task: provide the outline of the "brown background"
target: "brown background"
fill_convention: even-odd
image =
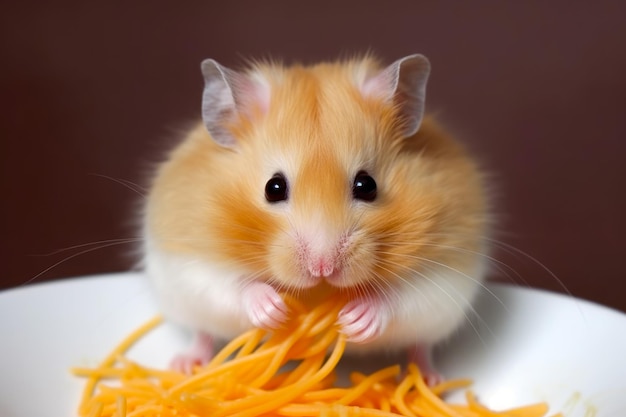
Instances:
[[[0,16],[1,170],[1,233],[2,239],[0,288],[76,275],[129,269],[133,264],[133,244],[115,244],[110,240],[136,237],[135,218],[142,196],[121,182],[145,184],[145,174],[174,142],[176,131],[199,116],[202,81],[198,67],[202,59],[212,57],[234,67],[248,57],[281,57],[288,62],[326,59],[370,49],[389,61],[416,51],[429,56],[434,67],[428,91],[428,108],[439,113],[463,139],[492,174],[498,209],[499,240],[529,255],[499,248],[494,254],[514,270],[494,269],[495,278],[558,291],[563,291],[625,310],[626,163],[626,2],[570,2],[460,2],[456,5],[421,1],[257,1],[241,2],[106,1],[65,3],[37,0],[2,4]]]

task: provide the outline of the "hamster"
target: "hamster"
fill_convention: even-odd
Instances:
[[[341,331],[349,337],[348,351],[405,350],[431,380],[440,377],[430,363],[429,349],[467,321],[471,304],[484,279],[488,211],[483,175],[464,149],[430,116],[424,114],[426,86],[431,64],[425,57],[416,53],[384,66],[371,56],[309,66],[257,63],[242,71],[231,70],[210,59],[201,63],[205,84],[202,100],[202,122],[192,129],[158,169],[145,207],[145,267],[165,316],[198,333],[193,347],[173,360],[172,367],[186,371],[211,359],[213,339],[229,339],[254,326],[270,329],[280,326],[290,314],[280,292],[291,292],[303,298],[321,289],[343,291],[350,299],[337,318]]]

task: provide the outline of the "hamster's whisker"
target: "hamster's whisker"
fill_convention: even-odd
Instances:
[[[133,239],[113,239],[109,241],[102,241],[106,243],[99,244],[94,247],[90,247],[68,256],[53,264],[22,283],[19,285],[25,285],[30,283],[36,280],[43,275],[48,272],[70,260],[89,253],[109,247],[126,244],[133,243],[137,241]],[[82,247],[89,246],[89,243],[84,245],[78,245],[78,247]],[[69,248],[61,251],[71,250]]]
[[[242,285],[246,285],[253,282],[262,277],[270,275],[269,274],[269,269],[267,268],[262,268],[249,275],[245,275],[242,279]]]
[[[468,302],[468,309],[472,314],[487,330],[491,336],[496,337],[495,333],[490,327],[487,322],[478,312],[475,308],[474,304],[470,302],[453,286],[449,288],[455,292]],[[441,273],[431,266],[425,265],[423,267],[427,270],[431,272],[435,276]],[[495,296],[495,298],[503,307],[506,312],[509,312],[509,310],[499,298]],[[422,277],[432,281],[426,274],[422,273],[420,274]],[[471,320],[471,317],[466,315],[467,321]],[[477,333],[482,342],[484,342],[481,336]],[[473,326],[474,330],[477,329]],[[414,272],[418,272],[411,269]]]
[[[407,271],[415,274],[435,285],[439,290],[454,301],[455,300],[445,289],[429,276],[423,272],[408,266],[402,265],[385,260],[384,262],[392,266],[398,266]],[[449,288],[467,302],[467,307],[484,325],[488,327],[486,323],[478,313],[470,302],[456,289],[453,286]],[[417,287],[411,282],[399,274],[394,273],[394,275],[404,282],[417,290]],[[427,265],[422,266],[434,275],[438,275],[438,272],[434,268]],[[492,293],[496,300],[508,311],[508,310],[502,301]],[[466,311],[456,301],[455,303],[459,309]],[[471,322],[471,318],[465,314],[466,319]],[[491,334],[495,334],[489,329],[488,329]],[[391,273],[393,272],[383,268]]]
[[[389,292],[395,292],[397,289],[393,287],[389,281],[384,279],[384,277],[379,273],[373,273],[374,279],[369,282],[376,287],[378,291],[373,291],[378,296],[383,295],[385,298],[390,299],[390,295]],[[367,285],[364,283],[362,284],[365,286]]]
[[[540,268],[551,276],[557,283],[570,297],[574,297],[573,293],[570,290],[560,278],[549,268],[535,257],[524,251],[512,245],[505,242],[492,239],[486,238],[491,242],[498,245],[501,248],[508,251],[510,254],[522,256],[524,258],[529,260],[535,264]]]
[[[384,279],[380,274],[374,273],[374,279],[367,281],[359,280],[356,285],[357,295],[361,297],[370,298],[372,297],[372,289],[368,286],[374,286],[380,291],[373,291],[378,296],[383,295],[386,299],[390,301],[389,305],[393,305],[397,300],[392,300],[390,292],[396,292],[397,290],[389,281]],[[354,266],[357,270],[357,275],[362,276],[368,276],[373,272],[361,264],[358,264]]]
[[[259,264],[264,264],[266,261],[264,256],[260,254],[258,255],[248,255],[239,258],[230,260],[226,265],[232,265],[233,267],[242,266],[250,266],[258,269]],[[269,267],[264,268],[269,271]]]
[[[485,327],[488,332],[492,337],[496,337],[496,335],[487,322],[479,313],[475,308],[474,304],[468,300],[455,286],[450,286],[449,289],[461,297],[461,299],[465,300],[467,308],[465,309],[457,303],[458,308],[462,309],[464,313],[464,317],[480,340],[483,345],[486,346],[486,342],[471,317],[475,317],[481,325]],[[449,297],[453,298],[444,288],[436,284],[436,278],[432,278],[425,273],[408,268],[412,272],[416,273],[423,278],[434,284],[445,294]],[[426,270],[430,271],[435,277],[441,273],[430,266],[424,266]],[[509,310],[497,296],[496,299],[503,307],[507,311]],[[467,314],[470,312],[471,316]]]
[[[393,285],[380,274],[376,272],[374,275],[376,284],[380,290],[380,294],[382,294],[388,305],[394,305],[400,297],[400,292],[398,288]]]
[[[51,256],[77,249],[99,245],[101,247],[105,247],[112,246],[118,244],[136,243],[144,240],[140,237],[133,237],[131,238],[125,238],[111,239],[96,241],[80,244],[70,246],[52,251],[47,253],[41,254],[35,254],[30,256],[42,257]],[[95,247],[94,250],[99,248]]]
[[[422,246],[433,247],[456,251],[461,253],[465,253],[475,255],[483,258],[490,262],[488,263],[494,266],[503,275],[511,279],[510,273],[514,274],[518,279],[526,284],[528,284],[521,274],[512,267],[506,263],[492,256],[482,252],[454,246],[434,243],[421,243]]]
[[[229,239],[221,238],[212,240],[211,243],[216,243],[225,244],[227,243],[244,244],[248,246],[257,246],[266,247],[274,245],[262,242],[241,239]],[[160,239],[164,241],[175,242],[187,242],[192,243],[201,242],[199,243],[207,242],[207,240],[202,238],[195,238],[173,237],[163,237]]]
[[[393,266],[403,266],[401,265],[392,263],[388,260],[380,260],[380,259],[376,261],[376,266],[383,270],[392,275],[404,283],[409,286],[414,290],[419,293],[421,293],[418,287],[412,282],[400,274],[391,270],[391,269],[386,268],[386,265]],[[408,267],[404,267],[405,270],[415,272],[419,274],[419,272],[415,271]],[[377,275],[382,279],[384,280],[384,277]]]
[[[403,255],[403,256],[421,261],[430,263],[447,269],[459,275],[464,277],[478,285],[495,299],[508,311],[508,308],[502,300],[490,289],[482,282],[471,276],[455,268],[440,262],[434,260],[419,256],[415,255]],[[393,253],[381,252],[382,253],[393,255]],[[418,272],[414,269],[412,269],[413,272]]]
[[[264,237],[262,236],[267,236],[267,232],[254,227],[246,226],[241,224],[235,223],[230,223],[228,227],[231,229],[236,230],[242,231],[248,233],[252,235],[259,236]]]
[[[526,259],[530,261],[537,266],[551,277],[568,296],[575,297],[571,291],[565,284],[550,268],[535,257],[513,245],[495,238],[486,236],[478,236],[478,238],[485,241],[494,246],[503,250],[507,253],[516,257]],[[429,233],[430,236],[454,237],[463,236],[474,236],[467,233],[456,232],[454,233]],[[520,276],[523,283],[528,286],[528,282]]]
[[[434,279],[432,279],[420,271],[411,268],[405,267],[405,269],[416,274],[429,282],[437,288],[443,294],[451,300],[452,302],[462,313],[468,323],[484,345],[486,345],[486,341],[482,337],[478,329],[467,313],[468,310],[472,312],[475,316],[479,317],[478,313],[469,301],[458,291],[452,287],[450,288],[466,302],[465,308],[461,305],[455,297],[454,297]],[[381,261],[378,266],[393,275],[406,284],[410,286],[418,292],[420,291],[414,284],[401,275],[382,266]],[[383,261],[391,266],[395,265],[388,261]],[[426,298],[425,300],[430,303],[430,301]],[[490,328],[489,332],[493,334]]]
[[[113,177],[102,174],[92,173],[88,175],[95,176],[109,180],[119,184],[123,186],[144,198],[148,196],[148,190],[134,182],[127,180]]]

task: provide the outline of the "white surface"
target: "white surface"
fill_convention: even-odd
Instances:
[[[472,377],[475,381],[474,388],[483,402],[492,407],[508,407],[546,400],[550,403],[552,412],[563,411],[567,417],[626,417],[626,315],[588,302],[545,292],[491,284],[492,295],[486,291],[476,307],[477,313],[470,324],[437,352],[436,359],[439,368],[448,377]],[[89,277],[27,287],[0,292],[0,417],[74,417],[83,381],[72,377],[68,371],[71,366],[95,365],[126,335],[157,313],[146,284],[139,274],[129,273]],[[131,356],[147,364],[165,367],[171,355],[187,343],[187,335],[165,324],[152,333],[133,350]],[[375,363],[376,368],[396,359],[387,358]]]

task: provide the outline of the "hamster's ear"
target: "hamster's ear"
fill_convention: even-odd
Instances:
[[[205,82],[202,101],[202,115],[203,121],[209,133],[216,142],[225,147],[232,147],[236,145],[236,140],[228,126],[240,117],[253,117],[256,111],[266,112],[269,105],[269,87],[262,79],[248,74],[243,74],[222,66],[214,60],[208,59],[202,62],[201,67]]]
[[[388,100],[392,100],[399,108],[401,116],[405,122],[403,135],[409,137],[416,133],[419,128],[424,115],[426,86],[430,70],[430,64],[427,58],[420,54],[406,56],[396,61],[380,72],[366,79],[361,88],[364,96],[374,96]]]

